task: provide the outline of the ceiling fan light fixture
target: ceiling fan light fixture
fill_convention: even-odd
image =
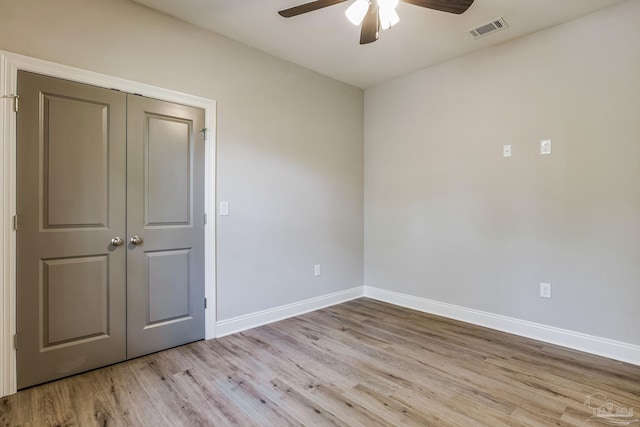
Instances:
[[[400,20],[399,16],[394,8],[386,8],[380,7],[379,13],[380,25],[383,30],[388,29],[399,22]]]
[[[377,0],[379,7],[381,10],[386,9],[394,9],[398,6],[399,2],[399,0]]]
[[[345,13],[350,22],[358,27],[361,24],[369,8],[369,0],[357,0],[352,4],[347,9]]]

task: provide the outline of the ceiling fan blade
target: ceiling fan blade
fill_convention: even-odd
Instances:
[[[373,42],[377,40],[379,35],[379,10],[377,2],[371,2],[367,13],[362,23],[361,33],[360,40],[360,44],[367,44]]]
[[[475,0],[402,0],[400,1],[418,6],[436,10],[446,12],[457,14],[461,14],[465,12],[472,4]]]
[[[330,6],[344,2],[349,0],[318,0],[308,3],[304,4],[287,9],[279,11],[278,12],[280,15],[287,18],[313,11]]]

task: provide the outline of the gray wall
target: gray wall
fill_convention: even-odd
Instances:
[[[466,56],[365,91],[365,284],[406,294],[640,345],[640,141],[640,1],[635,0],[524,38]],[[553,284],[553,299],[538,297],[539,281]],[[538,155],[540,139],[553,139],[553,155]],[[513,158],[502,158],[502,144],[512,144]]]
[[[217,170],[218,199],[229,201],[231,216],[218,218],[217,240],[218,262],[218,319],[221,320],[363,285],[363,91],[341,83],[125,0],[0,0],[0,49],[217,100],[218,109]],[[322,276],[313,277],[314,264],[322,264]]]

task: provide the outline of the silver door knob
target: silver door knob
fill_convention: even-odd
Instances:
[[[136,245],[140,245],[143,243],[143,239],[141,237],[137,236],[132,236],[130,240],[131,244]]]
[[[121,246],[124,242],[120,237],[116,237],[112,239],[111,240],[111,245],[116,246]]]

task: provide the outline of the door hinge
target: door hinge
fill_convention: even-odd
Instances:
[[[208,214],[204,213],[204,225],[208,224],[207,223],[207,215]]]
[[[19,95],[15,94],[10,94],[12,95],[3,96],[0,98],[9,98],[13,99],[14,103],[14,111],[17,112],[18,112],[19,106]]]
[[[203,133],[203,138],[205,142],[207,139],[207,128],[204,128],[199,132]]]
[[[17,350],[18,348],[18,339],[17,334],[14,334],[13,338],[14,348],[15,349]]]
[[[207,309],[207,298],[204,298],[204,309]]]
[[[18,227],[18,217],[19,216],[15,215],[13,217],[13,230],[16,231],[17,231]]]
[[[19,109],[19,95],[15,94],[10,96],[13,97],[14,101],[14,111],[17,113]]]

